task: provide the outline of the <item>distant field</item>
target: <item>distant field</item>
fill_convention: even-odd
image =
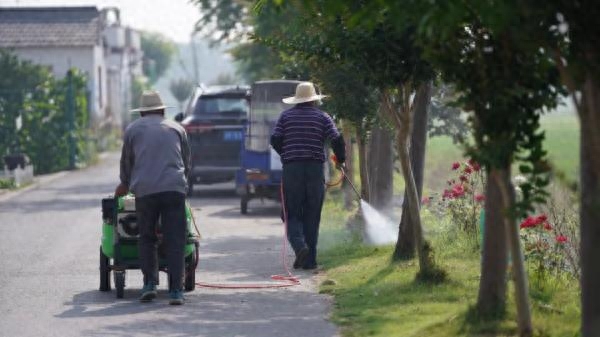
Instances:
[[[544,144],[545,148],[548,152],[548,157],[557,170],[563,172],[570,181],[577,181],[578,177],[579,159],[579,123],[575,115],[566,113],[554,113],[543,116],[541,122],[541,128],[545,131],[546,139]],[[454,145],[449,137],[436,137],[428,139],[426,158],[425,187],[426,193],[436,192],[444,188],[446,179],[450,176],[452,162],[463,160],[463,151],[459,145]],[[395,182],[394,185],[398,188],[403,186],[403,182]],[[402,180],[399,174],[396,180]]]
[[[546,133],[545,147],[548,152],[548,157],[558,170],[564,172],[567,178],[572,181],[578,181],[579,159],[579,137],[580,131],[579,122],[576,116],[572,114],[557,113],[549,115],[543,117],[541,122],[542,126]]]

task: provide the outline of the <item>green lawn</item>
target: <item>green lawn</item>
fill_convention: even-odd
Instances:
[[[341,327],[343,336],[428,336],[450,337],[455,336],[516,336],[514,305],[510,299],[509,311],[504,320],[482,323],[469,318],[469,308],[475,304],[479,279],[479,253],[466,242],[442,228],[435,217],[425,214],[424,221],[436,252],[436,260],[449,274],[448,282],[438,285],[421,284],[414,281],[417,268],[416,260],[397,263],[391,262],[393,246],[369,247],[352,240],[344,233],[341,225],[349,214],[341,209],[341,203],[334,197],[330,197],[324,211],[322,236],[324,240],[319,259],[328,273],[321,286],[321,292],[334,296],[334,307],[332,320]],[[578,307],[578,287],[576,282],[572,281],[557,286],[550,291],[531,290],[533,319],[537,336],[577,336],[580,313]]]
[[[323,212],[320,242],[320,261],[328,273],[321,287],[321,291],[334,297],[333,321],[341,327],[343,336],[425,336],[429,337],[476,336],[515,336],[516,330],[514,303],[509,299],[508,312],[504,320],[482,323],[473,319],[470,310],[476,301],[479,279],[479,252],[463,239],[453,234],[444,221],[424,211],[423,218],[426,233],[436,252],[436,261],[448,272],[449,280],[441,285],[424,285],[415,282],[416,260],[399,263],[391,263],[392,246],[367,247],[352,239],[345,229],[345,224],[353,212],[343,210],[340,194],[334,190],[328,194]],[[580,319],[578,282],[570,281],[558,285],[550,290],[530,289],[535,336],[578,336],[578,328]],[[578,121],[574,115],[552,114],[542,118],[542,126],[546,133],[546,145],[550,159],[557,169],[563,171],[568,179],[577,179],[579,130]],[[462,160],[462,150],[446,137],[437,137],[428,140],[425,179],[425,194],[443,190],[452,162]],[[402,193],[404,184],[398,173],[394,180],[395,193]]]

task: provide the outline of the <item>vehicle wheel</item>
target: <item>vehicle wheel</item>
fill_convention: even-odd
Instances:
[[[191,255],[189,261],[186,265],[186,270],[184,282],[184,287],[185,291],[193,291],[195,288],[195,278],[196,268],[198,264],[198,252],[199,246],[198,242],[194,242],[195,250]]]
[[[122,298],[124,297],[125,277],[125,271],[114,271],[114,279],[116,291],[116,297],[118,298]]]
[[[190,270],[186,270],[185,280],[184,283],[184,287],[185,291],[193,291],[195,288],[195,269],[188,269]]]
[[[109,259],[102,251],[102,247],[100,247],[100,268],[99,266],[100,274],[100,285],[99,290],[102,291],[111,291],[110,276]]]
[[[247,214],[248,208],[248,198],[244,197],[242,197],[240,203],[240,208],[241,214]]]

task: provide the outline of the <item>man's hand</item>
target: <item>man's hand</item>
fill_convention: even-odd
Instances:
[[[128,187],[121,183],[116,188],[114,193],[115,197],[120,197],[125,195],[129,192]]]

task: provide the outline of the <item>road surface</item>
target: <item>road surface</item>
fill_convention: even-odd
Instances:
[[[337,336],[337,329],[327,320],[330,304],[328,297],[317,294],[316,275],[304,271],[298,272],[303,284],[292,288],[259,290],[222,290],[199,288],[187,294],[185,306],[169,306],[167,302],[166,275],[161,273],[158,299],[148,304],[137,302],[142,283],[140,271],[127,271],[125,299],[116,299],[114,290],[105,293],[99,291],[98,254],[101,230],[100,200],[111,193],[118,181],[118,155],[113,153],[105,157],[100,164],[89,168],[56,176],[54,180],[16,195],[0,196],[0,328],[0,336],[212,336],[302,337]],[[250,215],[240,216],[239,203],[232,190],[232,185],[198,188],[190,201],[203,236],[196,280],[204,282],[268,282],[270,275],[283,273],[280,252],[282,241],[282,225],[278,218],[279,210],[275,203],[250,203]]]

